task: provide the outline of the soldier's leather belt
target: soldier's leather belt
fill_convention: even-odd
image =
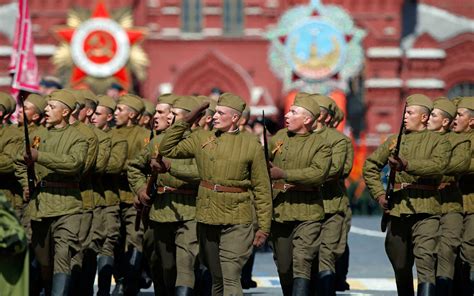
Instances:
[[[166,193],[170,193],[186,195],[197,195],[198,191],[195,189],[182,189],[166,186],[159,186],[157,190],[157,192],[161,194]]]
[[[319,190],[319,188],[307,186],[291,184],[283,183],[272,183],[272,188],[277,190],[288,191],[310,192],[318,192]]]
[[[428,190],[435,191],[433,190],[438,190],[438,186],[436,185],[426,185],[422,184],[406,183],[397,183],[394,185],[394,189],[398,190],[403,189],[413,189]]]
[[[218,184],[214,184],[210,182],[206,181],[201,181],[200,184],[202,187],[210,189],[216,192],[238,193],[248,192],[248,189],[240,187],[223,186],[223,185]]]
[[[80,188],[79,183],[63,182],[59,182],[47,181],[43,180],[37,183],[37,187],[42,188],[57,188],[74,189],[78,189]]]
[[[456,182],[448,182],[444,183],[441,183],[438,188],[438,190],[442,190],[448,188],[456,186],[458,186],[458,183]]]

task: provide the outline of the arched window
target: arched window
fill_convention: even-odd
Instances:
[[[202,28],[202,0],[182,0],[181,11],[182,11],[181,16],[181,28],[182,32],[189,33],[197,33],[201,32]]]
[[[474,83],[472,82],[463,82],[457,84],[448,91],[448,97],[451,99],[460,96],[474,96]]]

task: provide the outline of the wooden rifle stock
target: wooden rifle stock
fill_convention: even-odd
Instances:
[[[28,120],[26,116],[24,105],[24,100],[25,102],[28,92],[21,90],[19,94],[19,101],[21,105],[23,118],[24,131],[25,147],[25,151],[27,156],[30,160],[32,159],[30,138],[29,140]],[[34,167],[34,164],[30,162],[27,162],[27,180],[29,195],[31,199],[34,192],[36,185],[36,179]]]

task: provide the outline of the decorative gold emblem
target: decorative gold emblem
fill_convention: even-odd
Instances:
[[[212,149],[216,146],[215,145],[216,137],[215,136],[211,136],[208,140],[201,145],[201,148],[204,148],[210,144],[211,144],[209,148]]]
[[[272,155],[275,155],[278,151],[281,154],[282,153],[281,148],[283,146],[284,142],[281,140],[280,140],[276,143],[276,147],[272,150],[271,154],[272,152]]]
[[[41,140],[39,136],[35,136],[33,139],[33,143],[31,145],[32,148],[37,149],[39,148],[39,145]]]

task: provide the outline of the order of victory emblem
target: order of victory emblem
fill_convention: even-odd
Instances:
[[[285,90],[297,89],[303,91],[323,93],[328,94],[336,88],[346,90],[348,79],[359,73],[362,68],[364,57],[363,49],[361,43],[365,32],[355,27],[351,16],[340,7],[332,5],[322,5],[318,0],[313,0],[307,5],[297,6],[287,11],[280,19],[277,27],[268,33],[267,37],[271,42],[269,53],[269,63],[274,73],[283,80]]]

